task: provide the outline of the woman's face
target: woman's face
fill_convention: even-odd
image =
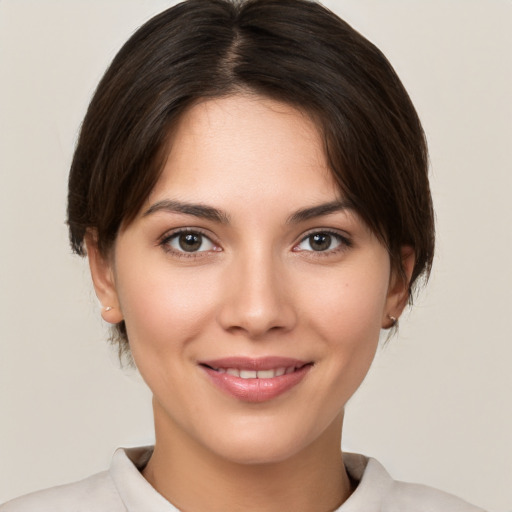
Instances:
[[[96,277],[97,289],[103,304],[116,306],[110,321],[125,320],[134,361],[153,393],[157,432],[172,432],[208,451],[232,461],[248,463],[284,460],[311,446],[338,441],[344,406],[363,379],[375,354],[381,327],[390,324],[386,314],[396,315],[404,288],[391,277],[388,252],[340,195],[328,168],[319,132],[308,117],[291,107],[262,97],[240,95],[201,102],[185,113],[174,134],[164,172],[136,220],[118,234],[111,266],[106,265],[103,278]]]

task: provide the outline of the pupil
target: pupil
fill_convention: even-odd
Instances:
[[[180,235],[179,240],[179,244],[181,249],[187,252],[192,252],[197,250],[201,247],[202,239],[201,235],[196,234],[192,233],[188,233]]]
[[[317,234],[312,235],[310,243],[312,248],[317,251],[325,251],[330,247],[331,243],[331,235],[327,234]]]

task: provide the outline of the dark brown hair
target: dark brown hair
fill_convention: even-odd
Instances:
[[[402,273],[400,248],[407,244],[414,249],[416,260],[410,283],[410,292],[420,276],[429,274],[434,251],[434,219],[428,180],[427,146],[420,122],[408,95],[389,62],[376,47],[337,16],[316,2],[305,0],[187,0],[157,15],[140,28],[120,50],[99,84],[83,122],[69,177],[68,217],[71,245],[76,254],[84,255],[84,237],[88,229],[95,232],[100,252],[107,256],[121,226],[133,220],[158,179],[163,166],[169,134],[184,111],[201,98],[220,97],[243,91],[259,94],[291,104],[308,113],[316,122],[324,138],[326,154],[342,194],[388,249],[394,271]],[[121,350],[127,348],[126,327],[123,322],[117,326]]]

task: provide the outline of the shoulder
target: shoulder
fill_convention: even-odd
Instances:
[[[0,505],[0,512],[108,512],[125,512],[125,508],[116,489],[111,477],[108,472],[102,472],[80,481],[73,483],[47,489],[29,494]]]
[[[40,491],[15,499],[0,506],[0,512],[120,512],[149,510],[163,512],[172,512],[177,510],[145,480],[140,471],[144,467],[152,453],[152,447],[140,447],[127,449],[120,448],[114,453],[109,470],[92,476],[81,481]]]
[[[340,507],[339,512],[357,512],[369,510],[377,510],[384,512],[486,512],[482,509],[474,506],[461,499],[450,494],[424,485],[395,481],[377,460],[360,455],[347,453],[343,455],[347,470],[350,475],[358,484],[354,492],[346,502]]]
[[[394,481],[389,493],[385,498],[383,511],[390,512],[414,510],[418,512],[485,512],[483,509],[470,504],[463,500],[453,495],[424,485]]]

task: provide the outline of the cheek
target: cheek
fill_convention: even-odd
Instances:
[[[304,287],[305,307],[309,311],[308,316],[315,326],[315,330],[323,334],[332,341],[339,339],[345,343],[359,345],[369,338],[378,337],[381,327],[382,317],[386,304],[389,279],[389,273],[386,271],[387,267],[384,260],[384,264],[365,265],[364,262],[343,267],[338,273],[332,272],[329,277],[321,280],[321,287],[318,282],[303,282]],[[306,290],[318,290],[315,294]]]
[[[183,269],[177,272],[165,265],[149,265],[145,268],[137,268],[137,262],[133,261],[127,269],[119,268],[118,293],[120,302],[127,328],[128,335],[133,351],[140,344],[159,353],[170,351],[176,348],[176,343],[185,344],[202,330],[206,321],[213,316],[215,286],[211,285],[211,278],[196,269]]]
[[[360,265],[344,266],[338,275],[322,282],[321,293],[309,294],[309,312],[306,316],[309,320],[308,330],[319,338],[326,350],[324,354],[326,364],[325,381],[332,386],[332,402],[345,403],[359,386],[366,375],[373,359],[378,345],[383,312],[386,304],[389,276],[385,260],[379,264],[371,265],[365,264],[362,272]]]

